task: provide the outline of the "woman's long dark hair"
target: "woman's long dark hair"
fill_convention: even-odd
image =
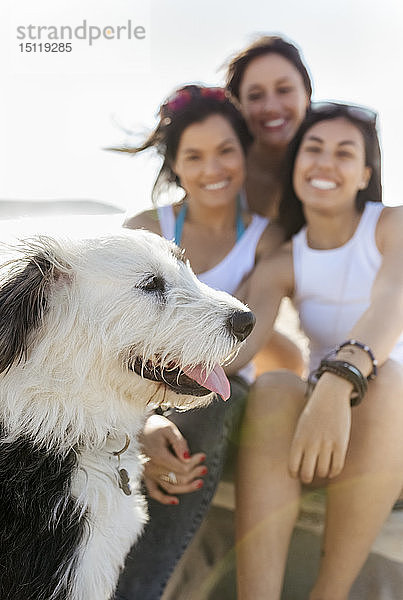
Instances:
[[[278,35],[266,35],[258,38],[250,45],[232,57],[227,66],[226,83],[226,87],[233,97],[240,101],[240,87],[245,71],[251,62],[257,58],[270,54],[276,54],[281,56],[290,62],[301,75],[307,96],[310,100],[312,93],[312,82],[307,68],[303,61],[301,53],[295,44]]]
[[[153,187],[152,195],[153,203],[157,204],[158,196],[172,184],[180,186],[179,180],[173,169],[181,137],[185,129],[193,123],[199,123],[213,115],[220,115],[227,119],[237,136],[245,154],[251,143],[252,139],[245,122],[240,112],[229,98],[227,92],[222,88],[213,88],[191,84],[177,89],[161,106],[158,113],[159,119],[157,126],[143,143],[137,147],[131,147],[109,148],[113,150],[135,154],[154,147],[162,158],[163,162]]]
[[[342,117],[350,121],[363,135],[365,147],[365,165],[371,167],[372,173],[367,187],[363,190],[359,190],[356,197],[356,207],[358,212],[363,212],[366,202],[382,202],[381,167],[381,157],[379,140],[376,125],[376,113],[362,107],[331,102],[314,104],[309,109],[305,118],[289,146],[287,155],[282,196],[280,204],[278,221],[285,231],[286,239],[290,239],[294,235],[305,225],[306,221],[301,202],[295,192],[293,184],[293,176],[295,163],[301,143],[307,131],[315,124],[324,121]]]

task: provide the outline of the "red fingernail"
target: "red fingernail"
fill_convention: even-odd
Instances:
[[[186,452],[184,452],[183,456],[185,459],[189,459],[190,458],[190,454],[187,450]]]
[[[196,485],[196,488],[199,489],[202,487],[203,487],[204,483],[203,481],[198,481]]]
[[[201,475],[203,475],[207,474],[208,470],[206,467],[202,467],[204,468],[201,470]]]
[[[201,463],[202,462],[206,460],[206,456],[204,454],[200,459]]]
[[[171,500],[170,503],[172,505],[178,505],[179,503],[179,501],[177,500]]]

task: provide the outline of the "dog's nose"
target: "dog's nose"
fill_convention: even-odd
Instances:
[[[255,324],[256,320],[254,314],[250,311],[235,311],[228,320],[228,324],[231,332],[239,341],[245,340],[252,330]]]

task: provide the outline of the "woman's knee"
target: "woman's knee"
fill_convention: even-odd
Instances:
[[[279,444],[283,447],[292,436],[299,416],[305,403],[304,398],[305,385],[303,381],[293,373],[284,371],[266,373],[258,378],[252,388],[249,396],[242,428],[242,443],[251,444],[255,447],[272,447]]]
[[[297,375],[293,371],[283,370],[265,372],[258,377],[254,383],[251,389],[252,394],[263,396],[269,395],[272,396],[278,395],[285,396],[283,395],[291,396],[303,394],[305,391],[305,382]]]
[[[290,371],[282,370],[265,373],[259,376],[251,388],[246,409],[247,415],[253,414],[255,419],[273,412],[294,412],[294,410],[299,413],[304,403],[305,384],[302,379]]]
[[[379,370],[378,377],[369,384],[368,392],[360,405],[352,410],[352,430],[347,464],[349,461],[358,461],[363,471],[384,470],[396,470],[403,473],[403,401],[403,369],[401,365],[392,361],[387,361]]]

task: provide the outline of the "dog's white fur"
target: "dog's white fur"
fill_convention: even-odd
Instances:
[[[138,356],[155,361],[167,367],[203,364],[208,372],[218,363],[222,363],[239,345],[226,326],[230,313],[246,310],[243,304],[223,292],[214,291],[198,281],[187,264],[180,259],[176,248],[161,238],[143,230],[108,238],[70,242],[58,242],[44,238],[24,243],[19,250],[19,258],[3,274],[2,286],[29,265],[45,271],[38,256],[45,256],[52,268],[41,275],[46,282],[42,293],[46,298],[46,309],[37,324],[29,331],[21,360],[15,356],[10,367],[0,375],[0,418],[11,442],[21,436],[30,438],[33,444],[59,453],[77,449],[78,465],[71,482],[71,492],[76,501],[76,509],[89,518],[89,532],[78,549],[79,561],[69,567],[75,570],[69,600],[108,600],[113,593],[125,556],[138,535],[146,519],[144,501],[139,492],[141,473],[140,447],[137,441],[148,408],[166,402],[187,407],[206,404],[214,395],[197,398],[175,394],[160,383],[144,379],[127,367]],[[113,454],[125,445],[126,436],[130,437],[130,447],[120,456],[120,465],[130,473],[133,494],[127,497],[118,486],[118,458]],[[145,289],[153,276],[164,282],[164,292]]]

